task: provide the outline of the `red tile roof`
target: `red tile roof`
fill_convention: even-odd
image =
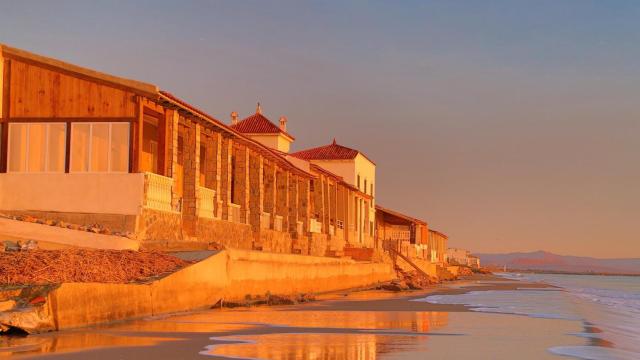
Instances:
[[[290,154],[293,156],[306,160],[350,160],[355,158],[358,154],[362,154],[366,158],[373,163],[368,157],[357,150],[353,149],[337,144],[335,138],[331,144],[305,150]]]
[[[259,113],[254,113],[256,114],[250,116],[231,126],[234,129],[242,133],[249,134],[283,134],[287,136],[293,140],[296,140],[293,136],[282,130],[276,125],[263,115]]]

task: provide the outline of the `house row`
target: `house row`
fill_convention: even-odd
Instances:
[[[448,237],[444,234],[429,227],[427,222],[378,205],[376,205],[376,216],[377,238],[383,248],[391,249],[409,258],[415,258],[422,259],[435,264],[442,265],[446,265],[446,252],[448,241]]]
[[[460,265],[467,266],[478,269],[480,268],[480,259],[476,256],[472,255],[470,251],[465,249],[457,248],[448,248],[447,253],[447,262],[453,265]]]
[[[27,215],[79,224],[98,224],[113,231],[133,234],[143,248],[186,249],[227,247],[324,256],[360,255],[363,249],[382,249],[384,241],[397,240],[415,256],[444,261],[441,241],[447,241],[444,235],[428,229],[427,224],[376,206],[376,164],[363,153],[332,141],[326,145],[296,152],[289,151],[296,138],[287,131],[287,118],[283,116],[276,123],[267,117],[259,103],[254,114],[244,117],[233,111],[226,123],[155,85],[105,74],[0,44],[0,125],[0,212],[16,215]]]

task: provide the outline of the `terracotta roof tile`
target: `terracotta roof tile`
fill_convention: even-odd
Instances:
[[[373,163],[372,161],[359,151],[340,145],[338,145],[335,140],[331,144],[305,150],[303,150],[290,155],[307,160],[350,160],[355,158],[358,154],[362,154],[366,158]]]
[[[236,124],[231,126],[234,129],[242,133],[249,134],[283,134],[289,137],[293,140],[296,140],[293,136],[282,130],[276,125],[263,115],[259,113],[257,113],[242,120]]]

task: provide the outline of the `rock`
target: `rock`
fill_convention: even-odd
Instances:
[[[37,241],[33,240],[29,240],[25,243],[21,244],[20,249],[21,250],[23,251],[34,250],[38,248],[38,244]]]
[[[20,251],[21,247],[19,242],[15,242],[7,240],[4,242],[5,251]]]
[[[0,333],[10,331],[15,328],[31,334],[51,331],[55,330],[53,318],[49,311],[49,307],[45,306],[40,306],[36,307],[28,307],[23,309],[0,312]]]
[[[13,300],[7,300],[5,301],[0,301],[0,312],[2,312],[10,310],[14,308],[16,304],[17,303]]]

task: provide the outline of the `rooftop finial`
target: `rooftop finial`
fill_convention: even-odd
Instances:
[[[232,125],[236,125],[238,122],[238,113],[236,111],[232,111],[230,115],[231,116],[232,124]]]
[[[257,104],[256,110],[256,114],[262,114],[262,109],[259,101]]]
[[[337,143],[335,138],[334,136],[332,144],[335,145],[337,145]]]

